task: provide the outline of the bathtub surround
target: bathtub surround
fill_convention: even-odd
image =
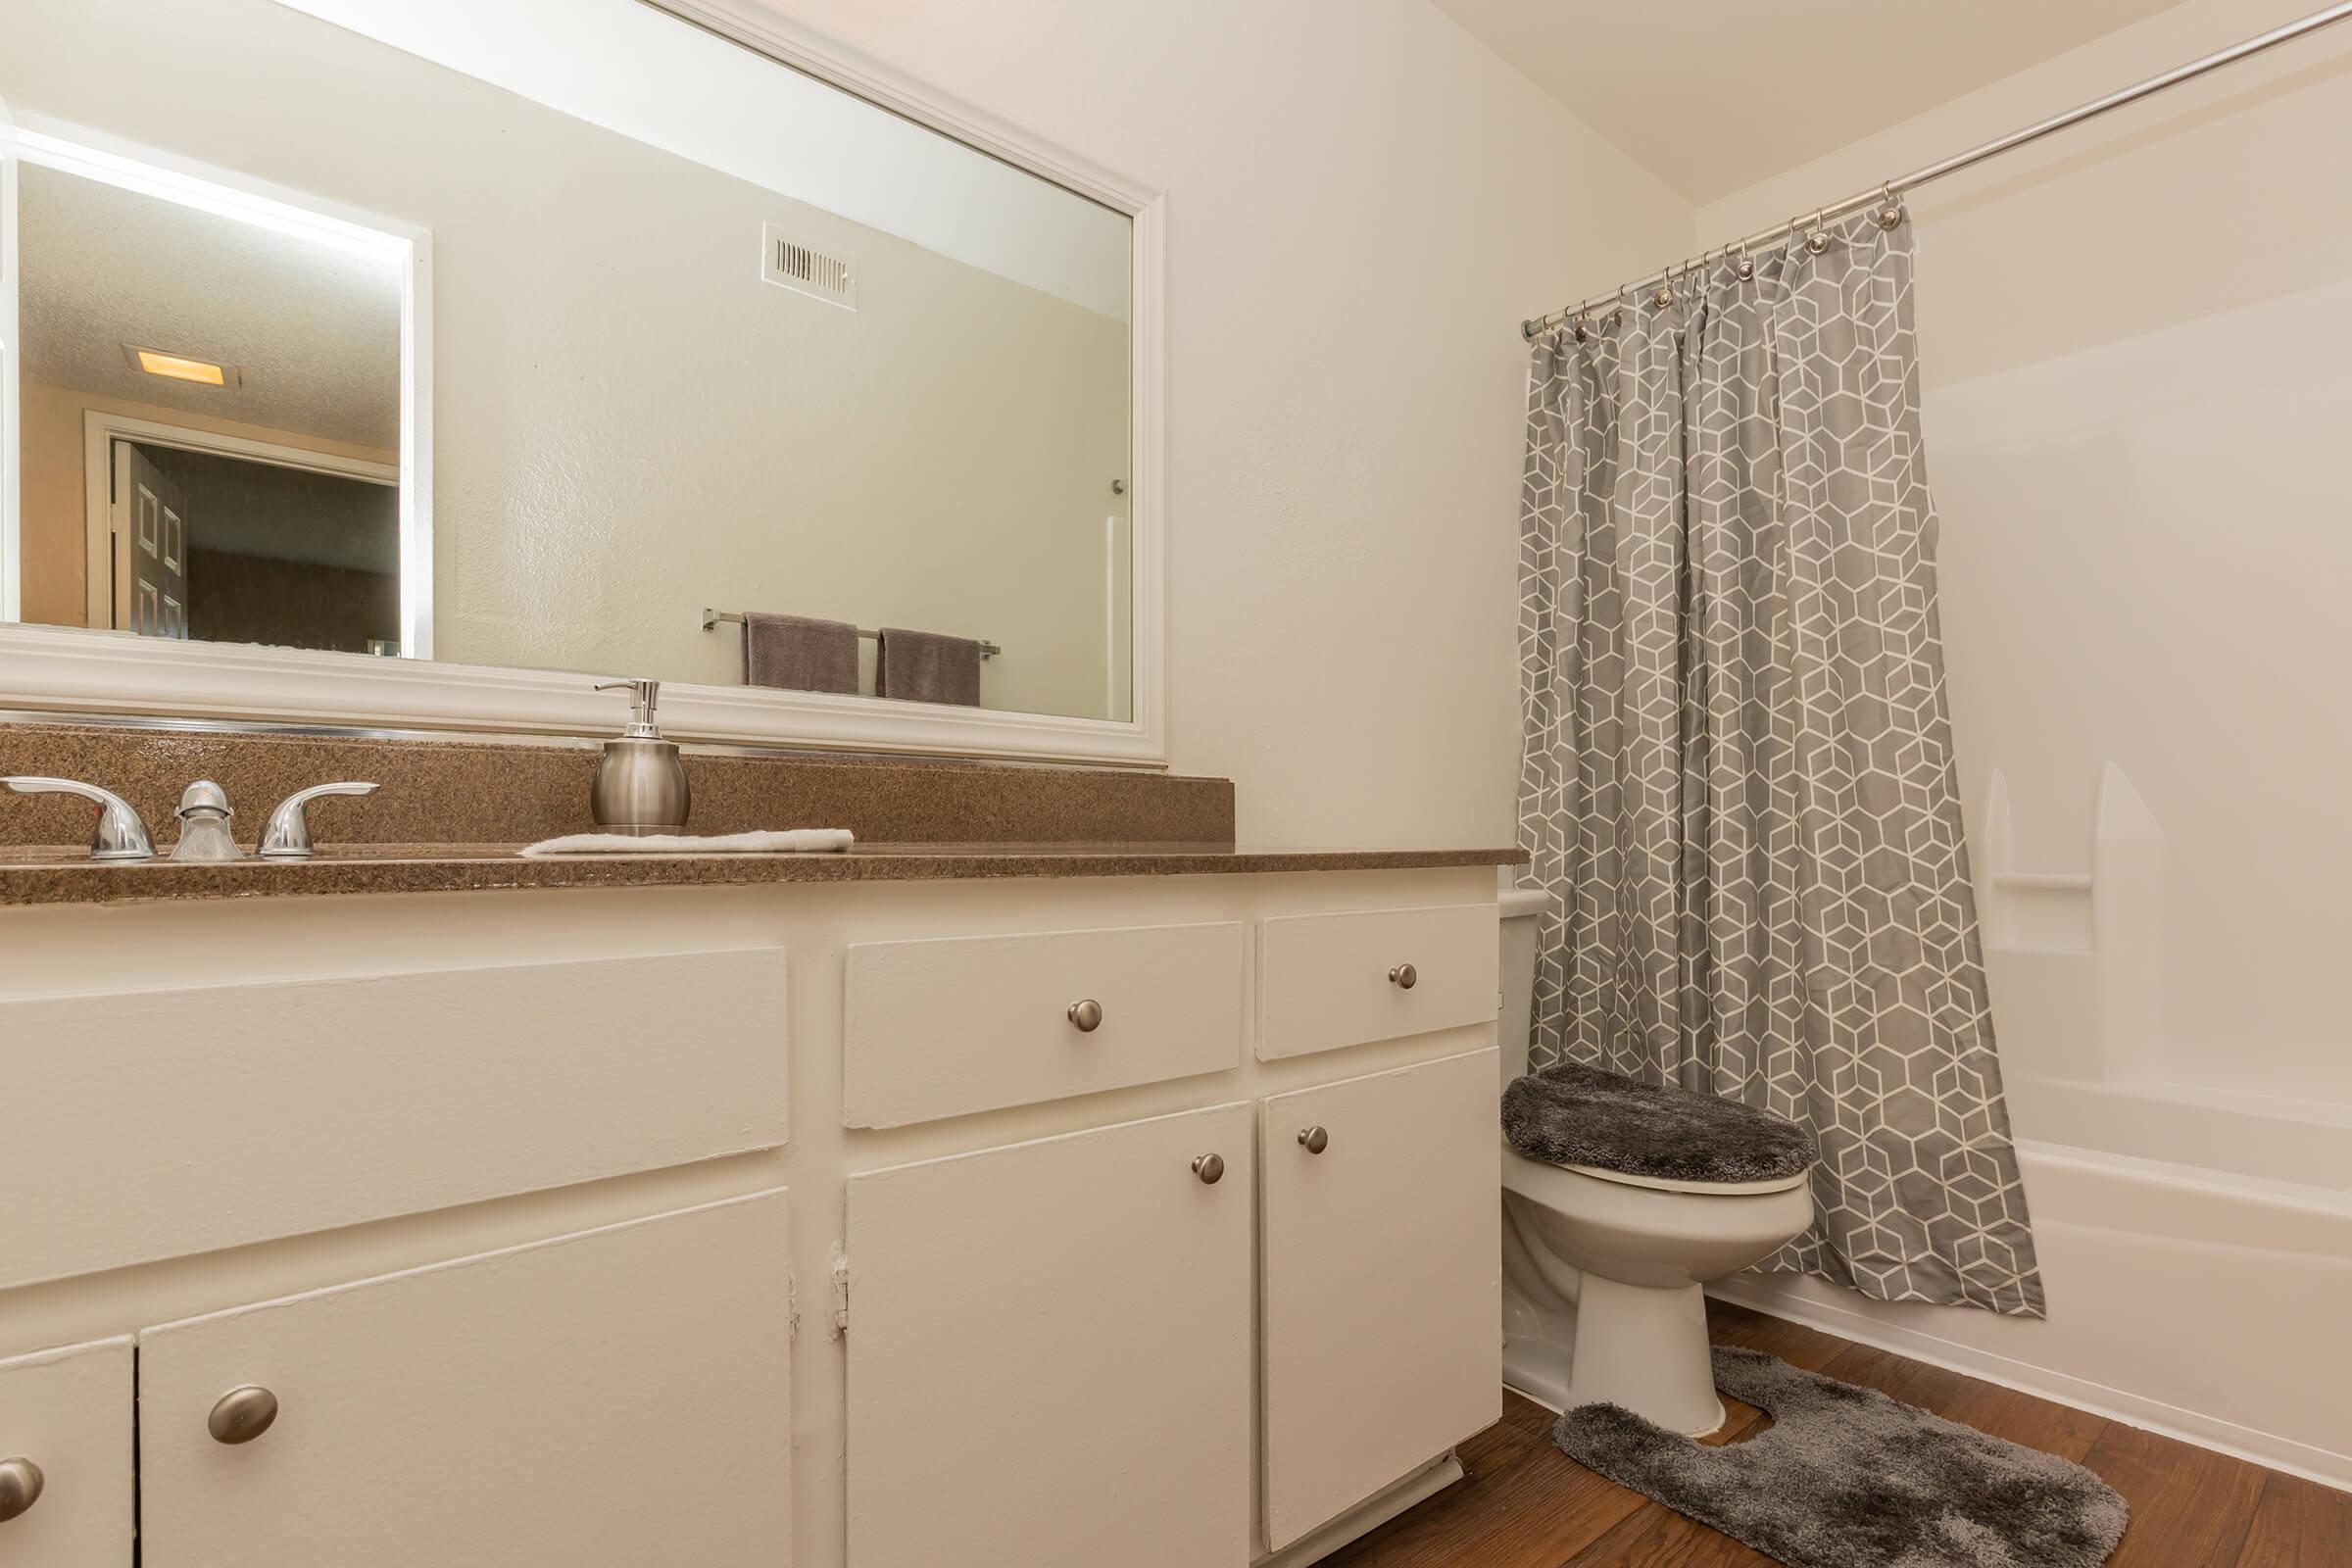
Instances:
[[[2012,1443],[1754,1349],[1719,1346],[1714,1352],[1717,1381],[1726,1394],[1765,1410],[1775,1425],[1744,1442],[1709,1447],[1663,1430],[1614,1405],[1590,1405],[1565,1413],[1552,1429],[1557,1446],[1589,1468],[1795,1568],[2096,1568],[2111,1556],[2129,1522],[2126,1502],[2099,1475],[2068,1459]]]
[[[1935,603],[1935,517],[1921,454],[1910,230],[1897,211],[1856,215],[1772,255],[1728,257],[1665,295],[1542,335],[1533,349],[1522,522],[1522,840],[1553,901],[1542,941],[1532,1059],[1575,1060],[1738,1100],[1809,1126],[1821,1140],[1816,1226],[1763,1267],[1816,1273],[1876,1298],[1964,1304],[2039,1317],[2044,1303],[2000,1087],[1951,755]]]

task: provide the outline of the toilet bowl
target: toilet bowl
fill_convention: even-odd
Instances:
[[[1604,1401],[1616,1403],[1670,1431],[1700,1437],[1721,1427],[1726,1413],[1714,1390],[1702,1286],[1765,1258],[1808,1228],[1814,1213],[1806,1173],[1753,1183],[1676,1182],[1528,1158],[1506,1144],[1502,1155],[1504,1382],[1553,1409]],[[1526,1073],[1538,921],[1547,894],[1512,888],[1501,894],[1502,1084]]]

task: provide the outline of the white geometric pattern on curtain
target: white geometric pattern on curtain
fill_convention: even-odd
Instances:
[[[1879,1299],[1933,1301],[2040,1317],[2045,1307],[2003,1098],[1955,785],[1935,588],[1935,520],[1921,451],[1910,223],[1886,228],[1868,212],[1780,253],[1720,262],[1662,308],[1645,298],[1580,331],[1571,322],[1534,347],[1522,523],[1522,840],[1552,905],[1544,918],[1531,1056],[1538,1067],[1568,1058],[1761,1106],[1812,1128],[1821,1143],[1814,1228],[1759,1267],[1822,1275]]]

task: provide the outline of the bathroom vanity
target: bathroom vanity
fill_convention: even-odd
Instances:
[[[169,842],[174,804],[243,858],[90,864],[88,805],[0,794],[0,1558],[10,1568],[1230,1568],[1307,1561],[1460,1475],[1449,1448],[1498,1414],[1495,868],[1516,851],[1235,852],[1230,784],[1169,776],[1164,193],[744,0],[564,0],[487,23],[469,6],[368,9],[323,0],[99,0],[0,10],[0,774],[104,786]],[[848,827],[847,856],[545,860],[516,847],[588,827],[686,825],[693,834]],[[617,729],[616,678],[667,726],[655,810],[613,786],[591,817],[595,743]]]
[[[10,1568],[97,1568],[141,1563],[715,1565],[1062,1567],[1305,1562],[1458,1476],[1449,1447],[1498,1416],[1495,864],[1512,853],[1248,856],[1215,847],[904,846],[843,857],[523,862],[502,853],[362,848],[302,865],[95,867],[0,848],[0,1081],[8,1085],[0,1209],[0,1455],[39,1466],[42,1494],[0,1532]]]

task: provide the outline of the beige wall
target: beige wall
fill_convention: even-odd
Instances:
[[[2352,143],[2352,28],[2310,38],[1921,191],[1911,202],[1920,250],[1917,295],[1929,458],[1942,518],[1943,618],[1966,803],[1977,833],[1990,770],[2008,775],[2023,870],[2089,871],[2094,792],[2103,763],[2120,763],[2161,826],[2163,952],[2130,955],[2163,975],[2162,1039],[2133,1045],[2168,1074],[2278,1094],[2352,1102],[2352,1057],[2337,985],[2352,837],[2338,829],[2352,761],[2343,646],[2352,574],[2340,454],[2352,422],[2352,211],[2342,199],[2344,147]],[[1744,232],[2297,18],[2308,0],[2195,0],[1701,212],[1702,242]],[[2081,1018],[2035,1012],[2032,992],[1995,987],[2006,1056],[2084,1049]],[[2022,1133],[2077,1140],[2078,1129],[2028,1127]]]
[[[1171,745],[1177,768],[1236,778],[1242,837],[1268,844],[1509,842],[1518,758],[1516,555],[1526,360],[1516,323],[1593,276],[1616,278],[1689,250],[1691,209],[1424,0],[773,0],[776,9],[1170,193]]]
[[[74,626],[87,624],[87,602],[85,414],[94,411],[368,462],[396,464],[398,454],[36,383],[24,384],[21,416],[24,618],[32,623]]]

